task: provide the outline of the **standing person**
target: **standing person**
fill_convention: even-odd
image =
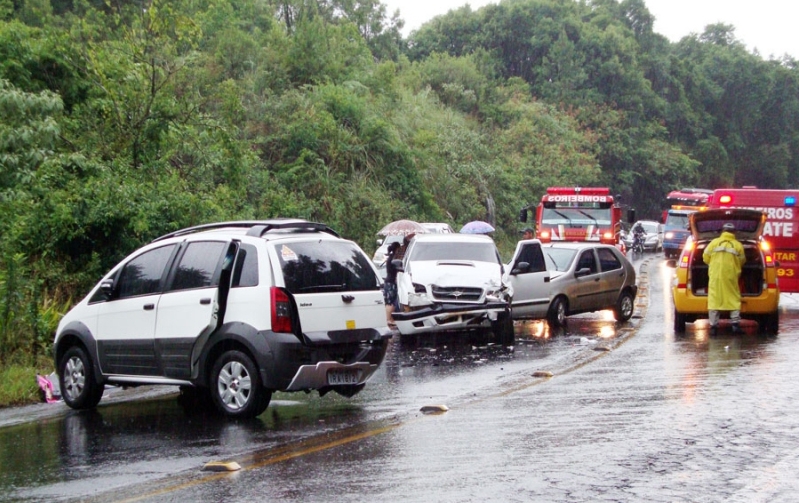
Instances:
[[[392,262],[396,258],[396,253],[400,246],[400,242],[394,242],[389,245],[386,257],[386,276],[383,287],[383,293],[386,311],[387,321],[389,327],[393,328],[396,326],[393,319],[392,314],[397,307],[397,282],[396,284],[397,270]]]
[[[533,228],[531,227],[527,227],[522,230],[522,240],[527,240],[536,238],[535,237],[535,232]]]
[[[703,252],[703,260],[708,266],[708,302],[709,320],[711,325],[710,334],[715,336],[720,315],[719,311],[729,311],[733,333],[740,333],[740,319],[741,297],[738,282],[742,267],[746,260],[742,244],[734,236],[735,226],[728,222],[723,225],[721,235],[710,242]]]

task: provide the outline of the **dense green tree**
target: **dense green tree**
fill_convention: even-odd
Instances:
[[[468,5],[433,19],[403,40],[401,19],[376,0],[80,0],[0,2],[0,212],[0,326],[6,351],[35,352],[45,348],[59,311],[80,298],[102,273],[135,248],[161,234],[201,222],[242,218],[299,217],[326,222],[371,252],[375,232],[388,221],[403,218],[449,222],[455,227],[473,219],[491,220],[500,249],[507,253],[515,242],[519,207],[537,202],[547,185],[606,185],[643,216],[658,217],[663,194],[675,187],[755,184],[764,187],[787,187],[799,177],[799,66],[794,58],[766,61],[735,38],[734,28],[720,23],[673,44],[653,30],[653,18],[642,0],[504,0],[473,11]]]

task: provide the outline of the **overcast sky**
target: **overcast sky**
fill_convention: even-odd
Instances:
[[[744,43],[749,50],[757,49],[764,58],[774,55],[779,57],[786,53],[799,60],[799,31],[796,26],[799,21],[799,0],[644,0],[649,10],[656,17],[654,31],[663,35],[674,42],[691,33],[701,33],[706,25],[719,22],[734,25],[736,38]],[[490,3],[499,3],[495,0],[381,0],[387,7],[389,15],[398,9],[406,24],[403,32],[405,36],[432,18],[468,3],[474,11]]]

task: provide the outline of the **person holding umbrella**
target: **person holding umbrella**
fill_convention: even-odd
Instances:
[[[392,262],[396,257],[396,253],[400,246],[400,242],[394,242],[389,245],[386,257],[386,277],[383,286],[383,292],[388,326],[392,329],[396,327],[392,314],[398,307],[397,282],[396,284],[397,273],[397,269]]]

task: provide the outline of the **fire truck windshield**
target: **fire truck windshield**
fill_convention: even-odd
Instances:
[[[612,212],[610,208],[585,208],[569,207],[549,208],[544,206],[541,221],[541,225],[553,226],[560,225],[587,225],[610,226],[612,222]]]

